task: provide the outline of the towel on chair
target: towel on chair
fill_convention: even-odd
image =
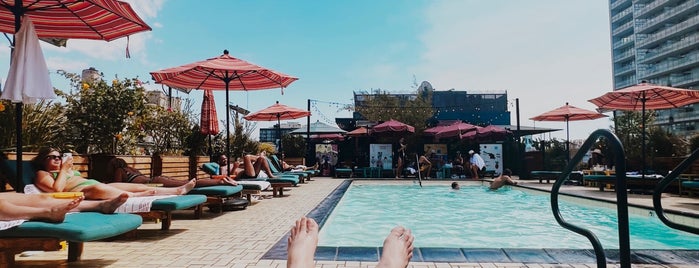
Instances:
[[[26,220],[11,220],[7,221],[0,221],[0,230],[4,230],[9,229],[16,226],[21,225]]]
[[[126,202],[116,209],[115,213],[130,213],[149,212],[151,209],[153,201],[160,199],[171,197],[176,195],[159,195],[157,196],[131,197],[128,198]],[[33,184],[29,184],[25,186],[24,191],[25,194],[39,194],[44,193]]]

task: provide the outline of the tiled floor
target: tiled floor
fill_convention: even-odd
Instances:
[[[203,219],[193,219],[193,211],[177,212],[170,231],[159,231],[159,224],[146,223],[136,232],[137,238],[121,238],[113,241],[85,243],[84,253],[81,261],[70,263],[65,262],[67,251],[37,253],[29,257],[17,257],[19,267],[286,267],[285,260],[265,260],[260,258],[286,234],[294,221],[309,212],[342,182],[342,179],[315,178],[315,180],[286,192],[287,196],[280,198],[266,199],[241,211],[225,212],[221,214],[205,213]],[[409,267],[594,267],[595,264],[470,263],[469,263],[410,263]],[[669,196],[662,201],[673,208],[697,213],[699,209],[699,198],[680,198]],[[316,267],[374,267],[376,262],[316,261]],[[595,188],[567,186],[566,191],[608,197],[613,197],[613,192],[598,193]],[[630,203],[651,204],[650,196],[630,196]],[[539,188],[550,188],[551,184],[538,184],[538,182],[522,181],[526,185]],[[633,267],[692,267],[673,265],[636,265]],[[447,184],[451,181],[428,181],[427,183],[436,183]]]

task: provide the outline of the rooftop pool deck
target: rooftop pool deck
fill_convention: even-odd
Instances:
[[[192,211],[175,211],[171,231],[161,231],[159,223],[145,222],[132,236],[113,239],[109,241],[86,242],[81,261],[66,263],[67,251],[42,252],[16,257],[19,267],[286,267],[286,238],[294,221],[302,216],[321,217],[321,210],[329,208],[331,199],[340,197],[332,195],[346,180],[318,177],[312,181],[292,188],[279,198],[265,199],[241,211],[234,211],[217,214],[206,211],[201,219],[194,219]],[[516,249],[472,251],[437,250],[418,250],[408,267],[596,267],[594,253],[571,251],[559,252],[552,255],[563,256],[550,261],[549,252]],[[631,256],[635,267],[699,267],[699,263],[689,263],[680,260],[699,260],[699,254],[695,251],[670,252],[658,251],[652,253],[640,251]],[[344,256],[346,251],[319,248],[316,255],[316,267],[375,267],[379,249],[348,251],[355,259],[337,260],[330,256]],[[664,194],[663,204],[666,209],[675,210],[689,215],[694,219],[699,218],[699,198]],[[614,191],[599,192],[596,187],[564,186],[562,191],[567,194],[594,197],[599,199],[614,200]],[[629,203],[635,206],[652,206],[651,195],[629,194]],[[552,184],[521,180],[520,185],[531,189],[548,190]],[[363,183],[404,183],[406,180],[379,179],[375,180],[357,180]],[[614,249],[607,253],[607,262],[612,268],[617,265]],[[452,180],[429,180],[422,183],[448,185]],[[459,256],[448,262],[436,261],[438,256]],[[271,195],[271,191],[262,193]]]

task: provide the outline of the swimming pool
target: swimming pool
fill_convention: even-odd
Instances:
[[[456,192],[444,185],[418,187],[413,184],[386,185],[382,184],[352,184],[321,228],[319,245],[326,247],[379,247],[393,225],[403,225],[411,229],[416,237],[415,246],[422,248],[509,248],[532,249],[552,248],[565,249],[590,249],[591,245],[586,238],[561,227],[556,223],[550,210],[550,199],[548,194],[539,194],[507,187],[494,192],[481,185],[467,186]],[[662,224],[656,217],[630,214],[631,248],[636,249],[699,249],[699,236],[671,229]],[[597,235],[605,249],[618,249],[616,211],[607,208],[579,205],[563,201],[561,205],[561,213],[565,219],[590,229]]]

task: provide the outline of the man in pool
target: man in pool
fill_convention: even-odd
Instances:
[[[452,182],[451,187],[451,189],[455,190],[459,190],[460,188],[460,184],[459,186],[458,182]]]
[[[288,239],[287,264],[287,268],[304,268],[315,267],[314,260],[314,255],[317,247],[319,226],[313,219],[303,217],[295,222],[295,226],[291,227],[291,233]],[[402,268],[407,266],[413,254],[413,245],[414,237],[409,229],[399,226],[395,226],[391,231],[384,241],[382,254],[376,268]]]
[[[500,188],[505,185],[515,185],[518,183],[513,180],[510,177],[512,173],[510,169],[506,168],[500,176],[491,182],[490,186],[490,190],[496,190]]]

